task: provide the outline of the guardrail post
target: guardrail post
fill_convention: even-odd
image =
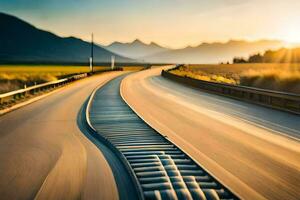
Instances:
[[[285,107],[286,107],[287,103],[285,99],[282,99],[282,106]]]

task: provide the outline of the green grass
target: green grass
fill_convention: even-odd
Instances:
[[[300,94],[300,64],[234,64],[232,65],[192,65],[184,66],[174,70],[171,70],[170,72],[181,76],[185,76],[201,80],[223,83],[238,85],[248,86],[281,91],[287,92],[296,93]]]

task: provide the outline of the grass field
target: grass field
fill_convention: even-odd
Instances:
[[[145,68],[146,67],[140,66],[125,66],[127,67],[122,67],[124,71],[139,71]]]
[[[201,80],[217,82],[238,85],[248,86],[281,91],[288,92],[296,93],[300,94],[300,64],[234,64],[230,65],[190,65],[181,67],[170,72],[181,76],[185,76]]]
[[[0,65],[0,93],[4,93],[9,91],[16,90],[22,88],[26,85],[26,86],[30,86],[36,84],[57,80],[71,75],[80,73],[89,72],[90,70],[88,66],[66,66],[36,65]],[[96,66],[95,69],[97,71],[102,70],[109,69],[109,67],[101,66]]]
[[[57,80],[69,76],[81,73],[90,72],[89,66],[66,66],[44,65],[0,65],[0,94],[19,89],[24,88],[25,84],[27,87],[32,85]],[[144,67],[140,66],[127,66],[123,67],[123,71],[124,70],[136,71],[144,69]],[[110,66],[95,66],[94,69],[96,71],[100,71],[110,69]]]

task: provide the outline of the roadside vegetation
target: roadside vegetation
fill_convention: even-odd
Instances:
[[[300,94],[300,64],[243,64],[221,65],[190,65],[182,66],[169,72],[177,75],[184,76],[201,80],[222,83],[238,85],[247,86],[280,91]]]
[[[2,65],[0,68],[0,94],[19,89],[24,88],[24,85],[28,87],[37,84],[53,81],[73,75],[88,72],[90,71],[89,67],[85,66],[51,66],[29,65]],[[100,66],[95,67],[95,71],[108,69],[109,67]]]
[[[140,66],[124,66],[126,67],[122,67],[123,71],[139,71],[145,68],[146,67]]]

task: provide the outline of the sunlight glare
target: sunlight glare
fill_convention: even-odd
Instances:
[[[300,27],[298,23],[298,25],[294,23],[289,23],[291,24],[288,24],[284,27],[282,27],[282,31],[283,31],[282,35],[283,39],[284,40],[288,43],[300,43]]]

